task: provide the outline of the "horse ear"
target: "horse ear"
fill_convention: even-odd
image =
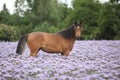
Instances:
[[[77,25],[77,21],[75,20],[74,24]]]

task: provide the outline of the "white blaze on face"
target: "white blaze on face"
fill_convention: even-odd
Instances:
[[[76,37],[80,37],[81,31],[81,30],[80,26],[76,26],[75,31],[75,35]]]
[[[79,27],[81,26],[77,26],[77,29],[81,28]]]

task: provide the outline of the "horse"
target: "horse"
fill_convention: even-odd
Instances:
[[[28,47],[30,50],[30,56],[31,56],[35,57],[40,50],[41,50],[48,53],[61,53],[61,55],[66,56],[68,56],[74,45],[74,41],[75,43],[76,38],[80,37],[82,30],[82,22],[78,23],[76,20],[73,25],[70,27],[66,29],[56,33],[52,33],[40,32],[33,32],[22,36],[19,41],[17,47],[16,53],[21,54],[22,54],[25,49],[25,47],[27,42]]]

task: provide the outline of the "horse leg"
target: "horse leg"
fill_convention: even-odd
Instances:
[[[70,51],[68,50],[66,51],[65,51],[63,55],[65,56],[69,56]]]
[[[30,56],[31,56],[35,57],[39,51],[39,48],[34,48],[36,49],[30,49]]]
[[[28,44],[28,46],[30,50],[30,56],[31,56],[35,57],[39,51],[40,50],[39,46],[37,46],[34,44]]]
[[[65,53],[61,53],[62,57],[64,54]]]

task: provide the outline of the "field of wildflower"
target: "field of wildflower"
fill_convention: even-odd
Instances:
[[[120,41],[118,40],[103,40],[99,41],[93,40],[89,40],[87,41],[76,41],[73,49],[68,57],[61,56],[60,54],[51,54],[41,51],[40,50],[37,56],[38,57],[30,57],[29,50],[27,46],[24,54],[20,55],[18,55],[14,52],[16,52],[17,42],[0,42],[0,80],[120,80]]]

